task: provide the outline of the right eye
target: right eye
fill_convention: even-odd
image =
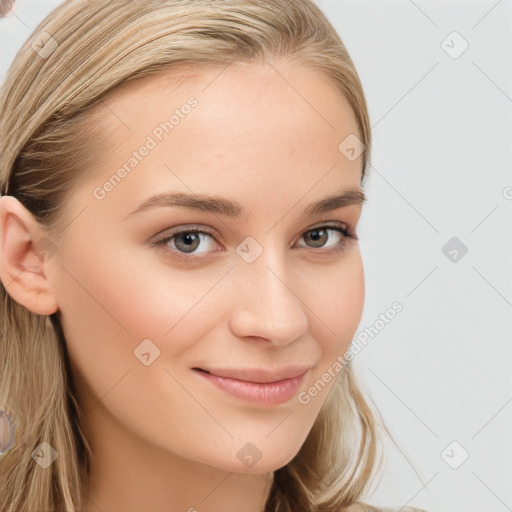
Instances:
[[[195,251],[201,244],[205,245],[206,240],[209,238],[215,240],[213,233],[206,229],[190,228],[180,228],[169,232],[153,241],[153,245],[169,249],[171,256],[174,256],[189,259],[195,256],[188,256],[191,254],[201,254],[209,252],[208,247],[201,251]]]

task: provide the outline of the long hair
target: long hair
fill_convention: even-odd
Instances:
[[[21,48],[8,72],[0,94],[0,193],[16,197],[43,227],[60,232],[66,196],[94,151],[95,129],[88,121],[108,95],[123,85],[167,69],[199,71],[208,66],[224,67],[233,62],[259,62],[283,60],[305,66],[322,74],[349,103],[357,121],[359,137],[364,146],[362,183],[370,162],[371,131],[363,89],[350,56],[334,28],[312,0],[66,0],[41,23]],[[81,495],[91,467],[92,451],[85,436],[62,329],[57,315],[41,316],[26,309],[9,296],[6,283],[0,283],[0,405],[15,422],[16,445],[0,459],[0,507],[3,512],[80,512]],[[274,472],[271,490],[265,508],[265,512],[357,512],[383,510],[361,503],[381,467],[380,416],[362,395],[349,362],[343,367],[301,449],[288,464]],[[30,456],[45,441],[59,454],[53,465],[43,470]]]

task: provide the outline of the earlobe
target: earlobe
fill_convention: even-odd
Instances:
[[[57,311],[58,307],[48,275],[48,262],[55,254],[56,248],[31,213],[14,196],[1,196],[0,201],[0,279],[8,294],[17,302],[33,312],[42,315],[49,315]]]

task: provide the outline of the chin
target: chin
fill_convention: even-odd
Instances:
[[[211,451],[207,457],[199,459],[198,461],[223,470],[243,474],[251,474],[255,475],[271,473],[287,465],[297,454],[301,447],[289,447],[285,450],[282,445],[279,448],[272,443],[268,443],[267,445],[257,449],[252,443],[246,443],[240,448],[231,449],[225,446],[220,448],[220,453],[213,457]],[[226,454],[233,452],[235,456],[227,458]]]

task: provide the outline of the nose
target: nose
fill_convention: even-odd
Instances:
[[[231,317],[231,327],[233,334],[239,337],[251,337],[262,338],[276,345],[286,345],[298,339],[306,333],[309,327],[308,318],[305,312],[306,307],[299,289],[299,282],[291,277],[291,272],[287,272],[282,259],[268,258],[269,251],[263,251],[262,255],[255,261],[251,263],[240,262],[240,267],[234,270],[238,284],[233,296],[234,307]]]

